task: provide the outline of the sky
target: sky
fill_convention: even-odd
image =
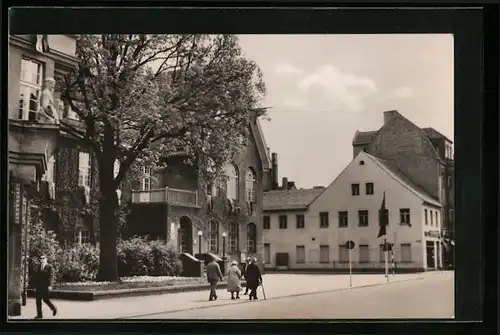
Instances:
[[[453,36],[449,34],[398,34],[374,35],[240,35],[240,44],[246,57],[256,62],[262,71],[267,88],[267,95],[262,105],[272,107],[268,112],[271,121],[260,120],[269,149],[278,154],[278,168],[280,184],[283,176],[295,182],[298,188],[310,188],[314,186],[328,186],[353,158],[352,141],[356,130],[376,130],[383,125],[383,111],[396,110],[420,127],[433,127],[453,141],[453,91],[454,87]]]

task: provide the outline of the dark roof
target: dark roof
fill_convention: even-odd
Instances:
[[[312,203],[325,189],[293,189],[291,190],[277,190],[269,191],[264,193],[263,203],[263,207],[264,211],[275,210],[306,209],[308,205]]]
[[[365,131],[361,132],[357,130],[355,136],[353,140],[353,145],[367,144],[371,143],[373,139],[377,133],[377,131]]]
[[[399,168],[397,167],[396,163],[365,153],[382,165],[396,176],[404,183],[416,191],[438,202],[438,199],[430,194],[425,189],[415,182],[406,174]]]
[[[425,127],[427,128],[422,128],[422,129],[429,139],[439,139],[444,138],[449,141],[451,142],[453,142],[444,135],[438,131],[431,127]]]

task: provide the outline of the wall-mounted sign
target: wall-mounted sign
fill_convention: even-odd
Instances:
[[[424,234],[425,237],[438,238],[440,238],[441,234],[440,235],[439,231],[432,230],[430,231],[425,231]]]

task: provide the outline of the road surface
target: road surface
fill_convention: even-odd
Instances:
[[[221,305],[212,306],[207,305],[182,311],[173,311],[162,313],[152,313],[130,317],[137,319],[282,319],[286,318],[299,319],[311,318],[344,319],[413,318],[439,318],[452,319],[454,315],[454,278],[452,273],[444,273],[440,275],[433,275],[421,280],[413,280],[374,286],[356,288],[349,290],[339,290],[320,293],[308,293],[301,295],[270,298],[266,300],[262,299],[262,291],[260,291],[260,299],[256,301],[248,301],[246,295],[240,302]],[[228,298],[221,295],[222,300]]]

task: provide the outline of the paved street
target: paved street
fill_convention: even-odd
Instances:
[[[81,302],[54,300],[60,312],[55,318],[50,315],[48,308],[44,306],[46,319],[73,319],[77,318],[90,319],[102,318],[107,319],[236,319],[246,318],[255,319],[266,318],[270,319],[285,318],[380,318],[386,317],[431,318],[449,318],[453,316],[454,306],[454,280],[453,272],[433,272],[429,273],[392,275],[388,284],[383,275],[353,275],[353,289],[349,289],[349,275],[317,274],[268,274],[264,276],[264,282],[267,300],[262,299],[262,290],[259,289],[260,300],[249,302],[247,296],[242,296],[242,300],[230,300],[229,294],[223,289],[218,290],[219,300],[212,302],[207,302],[208,292],[191,292],[101,300],[89,302]],[[34,299],[29,299],[27,307],[23,309],[22,319],[32,318],[36,314]]]

